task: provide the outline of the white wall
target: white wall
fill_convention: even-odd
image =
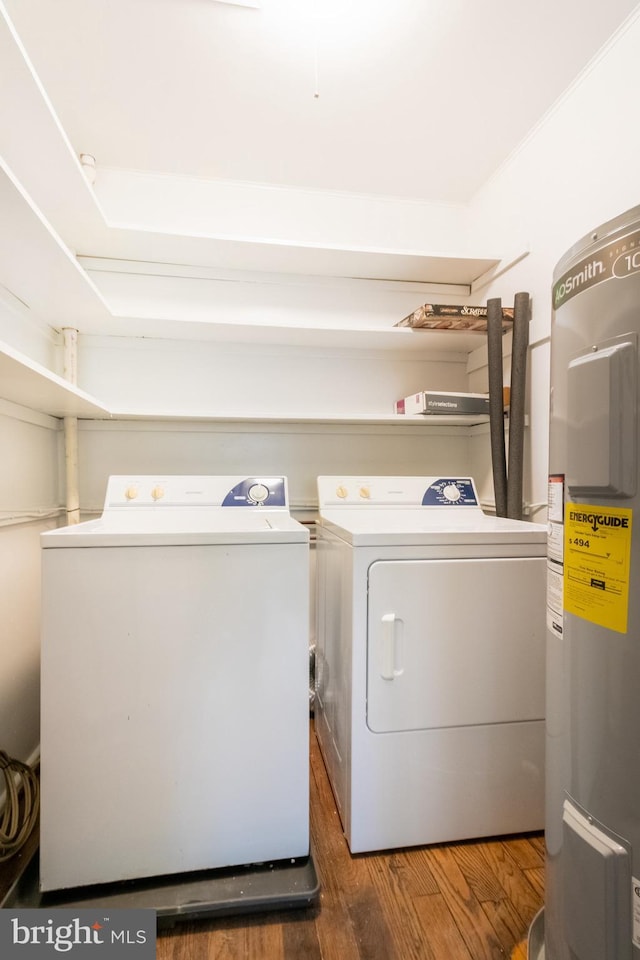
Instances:
[[[555,265],[570,247],[595,227],[640,203],[636,157],[640,146],[640,127],[636,121],[640,94],[640,75],[637,67],[640,44],[640,16],[636,13],[598,58],[476,197],[472,207],[473,230],[490,245],[500,238],[514,248],[528,242],[531,253],[512,270],[481,291],[483,299],[501,296],[505,305],[512,305],[515,292],[528,291],[532,297],[533,313],[530,334],[530,428],[528,434],[532,467],[530,497],[535,502],[547,502],[549,363],[549,337],[551,326],[551,285]]]
[[[55,525],[58,512],[59,444],[58,423],[51,418],[35,415],[0,400],[0,447],[4,452],[0,477],[0,749],[24,761],[34,758],[40,743],[39,712],[40,616],[38,599],[40,592],[40,556],[39,533]]]
[[[437,354],[434,360],[410,352],[362,351],[240,343],[81,336],[79,340],[78,385],[116,410],[210,416],[334,416],[393,415],[395,399],[426,388],[446,390],[464,389],[467,381],[465,354]]]
[[[640,129],[635,122],[640,84],[636,60],[640,42],[640,18],[636,13],[476,197],[469,212],[471,227],[465,244],[476,250],[518,250],[529,246],[530,254],[491,284],[470,295],[469,301],[482,303],[496,295],[511,305],[516,291],[527,290],[532,298],[529,369],[529,426],[527,430],[525,499],[534,505],[546,503],[551,285],[554,267],[567,248],[596,225],[639,203],[635,159],[640,141]],[[129,402],[142,409],[175,407],[191,414],[203,407],[229,413],[230,398],[249,414],[258,412],[293,413],[302,401],[308,413],[362,413],[389,408],[394,398],[435,381],[441,389],[487,389],[485,350],[471,357],[466,374],[454,364],[383,354],[379,357],[334,353],[252,350],[245,346],[155,343],[142,340],[128,344],[88,338],[81,348],[81,369],[89,380],[82,386],[125,407]],[[490,493],[488,447],[480,430],[471,443],[471,464],[485,496]],[[267,304],[271,319],[278,318],[277,298]],[[282,299],[282,314],[291,323],[289,302]],[[508,342],[504,379],[509,382]],[[341,318],[358,305],[348,303]],[[248,290],[247,301],[255,309],[254,299]],[[538,510],[534,519],[544,519],[544,510]],[[129,376],[136,365],[139,379]],[[318,309],[310,302],[306,310]]]
[[[52,328],[32,319],[28,306],[20,301],[0,282],[0,340],[51,370],[56,367],[59,337]]]
[[[322,474],[367,475],[452,473],[465,474],[470,470],[470,438],[466,427],[403,427],[356,424],[220,424],[201,422],[83,421],[80,425],[80,498],[84,511],[99,512],[103,504],[107,478],[111,474],[137,473],[234,475],[281,474],[288,475],[291,501],[295,509],[314,510],[316,503],[316,477]]]
[[[101,505],[109,473],[253,474],[272,473],[288,475],[293,505],[313,508],[316,501],[316,477],[321,474],[367,474],[469,472],[469,435],[465,427],[436,428],[367,423],[366,417],[392,417],[396,399],[425,388],[452,390],[467,388],[465,354],[438,354],[433,360],[412,352],[362,351],[260,344],[81,336],[79,342],[79,383],[113,409],[145,411],[158,417],[170,413],[187,417],[285,417],[366,418],[353,424],[306,422],[288,424],[247,422],[243,423],[83,422],[80,434],[81,505],[87,511]]]
[[[23,761],[34,760],[39,750],[40,609],[40,555],[39,534],[55,525],[59,514],[59,490],[63,489],[60,426],[57,420],[0,400],[0,607],[0,749]],[[53,331],[32,320],[29,309],[0,285],[0,339],[46,366],[53,365],[57,339]]]

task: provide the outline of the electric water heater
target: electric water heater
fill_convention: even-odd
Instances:
[[[559,960],[640,960],[640,533],[638,465],[638,401],[640,314],[640,206],[595,229],[565,254],[554,272],[551,368],[547,621],[546,858],[545,909],[530,931],[530,959]],[[536,946],[535,926],[545,931]]]

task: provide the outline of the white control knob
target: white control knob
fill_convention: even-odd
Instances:
[[[250,500],[256,503],[262,503],[269,497],[269,490],[264,484],[258,483],[251,486],[248,492]]]
[[[461,493],[457,486],[453,484],[449,484],[443,488],[443,494],[446,499],[450,502],[456,502],[461,498]]]
[[[341,485],[336,488],[336,494],[338,498],[343,499],[347,498],[348,494],[347,488]]]
[[[359,494],[362,499],[370,499],[371,493],[370,494],[370,489],[368,486],[364,486],[359,489]]]
[[[136,486],[131,486],[125,489],[124,495],[127,500],[133,500],[137,498],[138,494],[138,490]]]
[[[155,486],[151,492],[151,496],[154,501],[160,500],[164,497],[165,493],[164,488],[160,486]]]

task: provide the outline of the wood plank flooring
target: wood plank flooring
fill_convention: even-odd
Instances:
[[[531,919],[543,904],[544,842],[540,834],[351,856],[344,838],[322,758],[312,729],[311,736],[311,831],[315,863],[321,886],[319,902],[312,907],[283,912],[179,924],[158,934],[157,960],[499,960],[503,958],[526,960],[524,942]]]

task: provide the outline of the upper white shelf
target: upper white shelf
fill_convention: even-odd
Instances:
[[[110,314],[99,293],[85,271],[9,172],[0,166],[0,207],[2,214],[0,221],[0,285],[37,321],[54,327],[77,326],[99,320],[106,321]]]
[[[200,280],[218,278],[228,286],[232,279],[249,287],[257,283],[294,285],[310,281],[378,281],[400,287],[408,283],[411,307],[420,304],[430,285],[437,285],[442,295],[469,296],[473,284],[506,268],[505,261],[494,258],[463,256],[407,250],[356,249],[209,237],[151,236],[141,231],[104,228],[93,242],[105,251],[105,256],[75,256],[7,169],[0,169],[0,201],[4,213],[0,230],[0,283],[30,311],[34,319],[54,327],[71,324],[84,334],[105,333],[116,318],[122,317],[133,322],[144,317],[148,321],[168,319],[163,313],[148,316],[148,302],[141,305],[142,314],[119,309],[123,297],[104,296],[101,286],[107,282],[108,269],[131,275],[130,283],[143,272],[157,281]],[[175,320],[189,319],[189,309]],[[392,323],[402,316],[392,314]],[[148,253],[153,250],[153,263]]]
[[[99,402],[67,381],[34,362],[5,344],[0,344],[0,398],[36,411],[56,417],[73,416],[91,418],[103,418],[111,416],[109,411]]]
[[[209,266],[89,257],[77,258],[112,313],[107,321],[92,320],[89,331],[84,323],[81,332],[109,336],[132,336],[187,340],[212,340],[250,345],[267,344],[345,349],[468,354],[481,345],[487,337],[478,331],[416,330],[395,325],[426,302],[463,303],[469,292],[469,284],[431,284],[404,280],[372,278],[379,251],[360,252],[362,271],[369,256],[369,278],[284,272],[274,273],[241,271]],[[409,262],[420,259],[431,262],[435,274],[469,278],[493,261],[409,256]],[[333,263],[336,270],[348,270],[349,251],[334,252],[337,258],[345,253],[346,261]]]
[[[69,416],[87,419],[218,422],[222,423],[289,424],[313,423],[330,425],[335,424],[392,425],[412,428],[468,426],[488,422],[488,416],[434,416],[360,415],[354,416],[316,413],[305,416],[278,415],[220,414],[130,411],[109,409],[98,400],[5,344],[0,343],[0,399],[58,418]]]
[[[433,338],[396,329],[393,324],[424,302],[435,298],[448,303],[450,297],[465,298],[502,273],[525,254],[504,259],[413,250],[337,247],[235,238],[162,235],[92,223],[87,238],[75,238],[74,245],[89,244],[97,251],[93,256],[76,255],[8,168],[0,164],[0,284],[35,322],[53,327],[74,326],[81,334],[216,339],[231,341],[330,343],[339,347],[434,350],[470,352],[477,344],[452,337],[446,347]],[[305,318],[287,328],[280,327],[282,317]]]
[[[467,427],[490,422],[488,415],[475,415],[463,416],[448,415],[412,416],[376,414],[344,415],[316,413],[294,416],[287,414],[221,414],[141,412],[111,411],[111,419],[119,421],[133,420],[162,421],[216,422],[230,424],[289,424],[348,425],[350,424],[418,428]]]
[[[498,268],[501,259],[472,256],[462,256],[410,250],[380,249],[361,249],[305,243],[289,243],[238,238],[203,237],[189,237],[154,235],[153,253],[157,263],[171,264],[174,270],[176,264],[207,266],[222,270],[248,272],[270,275],[293,275],[457,286],[461,295],[471,294],[472,285],[489,272]],[[148,260],[149,236],[134,230],[114,232],[114,245],[121,260]]]

